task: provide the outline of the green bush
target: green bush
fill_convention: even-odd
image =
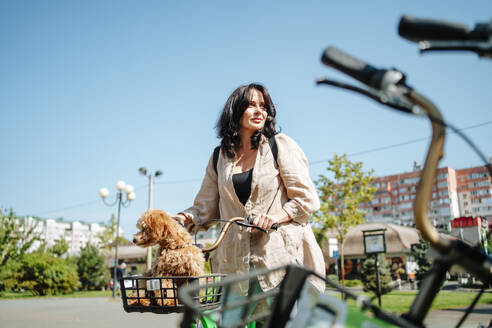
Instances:
[[[355,279],[351,279],[353,280],[345,280],[345,283],[346,287],[351,287],[362,286],[363,284],[361,280]]]
[[[361,276],[364,287],[364,291],[368,291],[377,294],[377,279],[375,261],[375,254],[365,260],[362,266],[361,271]],[[391,287],[390,285],[391,279],[391,275],[389,270],[385,259],[384,254],[378,254],[378,266],[381,295],[383,295],[391,291]]]
[[[18,291],[19,289],[16,277],[14,273],[19,271],[19,261],[9,260],[2,266],[0,266],[0,295],[3,295],[5,292]]]
[[[104,262],[104,256],[100,252],[99,248],[88,243],[86,247],[81,249],[81,253],[76,262],[77,270],[82,288],[84,290],[91,290],[102,289],[107,283],[109,279],[109,273]]]
[[[336,283],[340,282],[339,281],[338,276],[334,274],[331,274],[327,276],[327,279]]]
[[[427,253],[429,249],[429,243],[425,241],[421,236],[419,239],[419,243],[412,247],[412,255],[414,256],[417,263],[418,267],[416,271],[416,276],[417,284],[420,288],[421,281],[425,278],[427,271],[431,268],[431,263],[427,256]]]
[[[11,263],[8,270],[3,270],[3,275],[2,280],[5,279],[8,289],[13,290],[25,289],[30,291],[35,295],[53,295],[71,293],[79,284],[77,272],[75,266],[69,261],[59,258],[47,253],[34,252],[26,255],[17,262]]]

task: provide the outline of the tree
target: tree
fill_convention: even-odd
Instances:
[[[419,239],[419,243],[412,245],[412,253],[417,263],[418,267],[416,271],[416,278],[418,286],[420,286],[421,281],[424,279],[427,272],[431,268],[431,263],[427,256],[427,254],[429,247],[429,243],[421,237]]]
[[[364,222],[365,212],[359,209],[359,205],[364,202],[371,202],[376,189],[371,183],[374,179],[373,174],[373,170],[365,173],[362,169],[362,162],[352,162],[348,160],[346,155],[339,156],[335,154],[333,159],[328,161],[327,170],[332,178],[322,175],[321,174],[316,182],[320,196],[321,204],[320,210],[314,216],[314,223],[313,225],[318,242],[321,243],[325,236],[326,231],[331,228],[336,230],[338,242],[340,246],[341,269],[342,285],[345,285],[344,277],[345,273],[344,268],[344,254],[343,249],[347,233],[350,227]]]
[[[1,276],[8,281],[11,288],[22,289],[26,289],[30,291],[35,295],[50,295],[65,294],[71,292],[77,287],[79,282],[77,272],[75,267],[71,262],[48,253],[35,252],[24,255],[18,262],[9,261],[10,271]]]
[[[66,254],[69,248],[69,244],[67,243],[65,239],[58,239],[53,246],[48,249],[48,252],[55,256],[56,257],[61,257],[65,254]]]
[[[381,296],[391,291],[391,274],[388,268],[386,260],[384,254],[374,254],[366,259],[363,264],[361,270],[361,279],[364,285],[364,291],[368,291],[373,293],[377,295],[377,286],[376,265],[375,256],[378,256],[378,262],[380,286]]]
[[[80,255],[77,261],[77,269],[81,285],[83,290],[91,290],[100,289],[105,286],[109,278],[109,273],[105,265],[104,256],[100,252],[99,248],[87,242],[87,246],[81,249]]]
[[[98,237],[101,243],[101,248],[109,250],[114,247],[115,247],[116,234],[116,230],[117,222],[114,214],[113,213],[110,219],[109,219],[107,224],[104,225],[105,227],[104,231],[100,233],[97,237]],[[129,244],[130,242],[120,235],[118,240],[120,245]]]
[[[23,218],[16,217],[12,209],[7,212],[0,210],[0,268],[4,266],[8,260],[19,260],[29,251],[35,242],[40,240],[40,233],[37,229],[37,222]]]

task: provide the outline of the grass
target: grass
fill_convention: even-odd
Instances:
[[[61,298],[59,297],[66,298],[73,298],[96,297],[108,297],[112,296],[112,291],[78,291],[67,294],[60,295],[40,296],[35,296],[30,292],[23,292],[17,293],[7,292],[1,295],[0,299],[4,299],[35,298],[54,298],[52,297]],[[121,296],[117,296],[118,298]]]
[[[471,303],[478,293],[472,292],[450,292],[444,291],[438,294],[431,307],[431,310],[436,309],[446,309],[451,308],[468,307]],[[403,313],[408,311],[416,295],[417,291],[394,291],[389,294],[382,296],[382,308],[387,311],[399,313]],[[492,293],[484,293],[477,304],[492,304]],[[355,301],[350,300],[348,304],[355,305]],[[373,294],[366,294],[369,298],[373,296]],[[377,304],[377,297],[372,303]]]

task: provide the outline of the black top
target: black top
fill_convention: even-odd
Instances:
[[[250,196],[251,192],[252,177],[253,173],[253,168],[248,171],[240,173],[234,174],[232,178],[236,194],[243,205],[245,205]]]

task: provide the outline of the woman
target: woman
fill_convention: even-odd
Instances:
[[[275,125],[276,111],[266,87],[258,84],[250,84],[236,88],[227,101],[217,125],[218,134],[221,139],[220,153],[215,170],[213,156],[209,160],[203,182],[192,207],[178,214],[188,227],[193,225],[206,228],[216,223],[215,219],[221,218],[225,220],[234,217],[253,217],[253,224],[268,230],[276,222],[279,226],[278,231],[271,231],[267,234],[235,225],[231,226],[223,241],[211,258],[213,271],[230,274],[246,273],[251,269],[273,268],[286,264],[295,263],[307,266],[324,276],[325,268],[323,256],[308,222],[308,216],[320,208],[319,199],[314,186],[309,176],[308,164],[303,152],[292,139],[283,134],[276,134]],[[260,288],[265,291],[275,287],[282,281],[283,273],[278,271],[274,274],[258,277]],[[279,156],[274,158],[268,139],[275,138]],[[310,282],[320,291],[324,289],[324,281],[317,279]]]

